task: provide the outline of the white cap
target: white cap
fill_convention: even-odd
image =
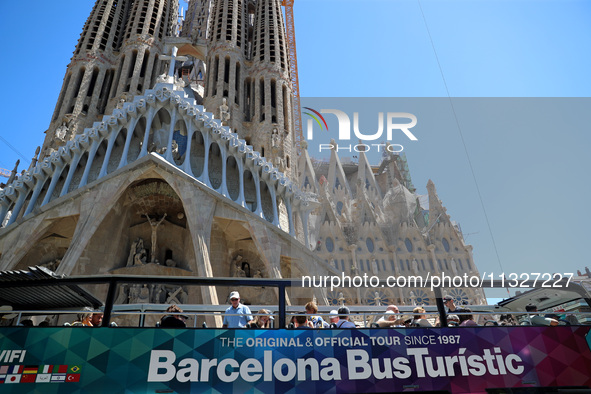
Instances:
[[[331,310],[329,314],[331,316],[338,316],[338,311],[336,310]]]
[[[234,298],[240,299],[240,296],[238,292],[236,291],[234,291],[230,293],[229,298],[230,300]]]

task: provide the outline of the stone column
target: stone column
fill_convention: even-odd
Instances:
[[[78,164],[82,156],[82,152],[76,152],[70,164],[69,173],[68,173],[62,190],[60,194],[60,197],[68,193],[68,190],[70,186],[71,182],[73,176],[76,171]]]
[[[179,183],[174,185],[177,192],[181,198],[186,214],[188,228],[190,232],[194,250],[195,258],[195,265],[191,267],[196,276],[207,278],[213,277],[213,271],[209,253],[214,211],[216,206],[216,200],[207,193],[187,183]],[[212,286],[201,286],[202,302],[207,305],[219,305],[216,289]],[[205,318],[209,327],[222,327],[222,316],[209,316]]]
[[[187,145],[185,155],[185,159],[181,167],[185,172],[193,176],[195,175],[192,173],[191,164],[191,148],[193,136],[196,130],[196,128],[192,118],[193,117],[189,118],[187,134]]]
[[[56,168],[53,173],[51,181],[44,199],[42,203],[42,205],[44,205],[50,202],[53,192],[59,179],[64,166],[60,159],[56,159],[60,161],[56,164],[55,162]]]
[[[150,107],[146,116],[147,122],[141,151],[138,157],[138,159],[142,157],[147,155],[147,151],[149,139],[149,136],[154,116],[155,108],[156,107],[152,104],[146,103]]]
[[[120,163],[119,164],[118,169],[123,167],[128,164],[127,160],[127,156],[129,151],[130,144],[132,139],[134,130],[137,122],[139,119],[139,117],[132,117],[127,129],[127,134],[124,148]]]
[[[275,187],[269,187],[269,185],[267,182],[267,186],[270,192],[272,202],[273,214],[273,220],[272,224],[276,226],[279,226],[278,210],[277,204],[277,200],[276,191]]]
[[[81,188],[86,185],[92,164],[94,160],[97,151],[100,145],[100,144],[97,140],[93,141],[89,151],[88,159],[86,165],[83,175],[78,188]]]
[[[247,208],[246,205],[244,191],[244,163],[242,159],[238,158],[237,161],[239,173],[239,197],[237,203],[241,205],[243,207]]]
[[[220,140],[218,144],[220,149],[220,153],[222,162],[222,181],[220,187],[220,193],[226,197],[230,199],[228,190],[227,185],[227,166],[228,154],[226,146]]]
[[[210,137],[209,133],[205,133],[204,136],[204,144],[205,152],[204,157],[203,170],[200,178],[203,183],[209,187],[213,189],[213,188],[209,179],[209,171],[208,167],[209,157],[210,148],[211,148]]]
[[[111,130],[108,137],[108,141],[107,148],[101,169],[97,178],[98,179],[106,175],[109,162],[112,151],[118,132],[119,131]]]
[[[253,178],[255,182],[255,186],[257,202],[257,208],[255,212],[255,214],[264,219],[264,216],[262,208],[262,203],[260,185],[259,172],[257,171],[253,171],[255,172],[251,172],[253,176]]]
[[[170,126],[169,133],[165,155],[164,157],[167,161],[176,166],[176,164],[172,156],[172,143],[174,130],[176,121],[177,113],[177,109],[176,104],[173,108],[171,116],[171,122]]]
[[[34,207],[38,197],[41,192],[46,180],[46,177],[39,178],[35,177],[36,178],[34,191],[32,196],[27,207],[23,216],[27,215],[32,211]],[[0,208],[0,224],[2,223],[3,219],[2,211]]]

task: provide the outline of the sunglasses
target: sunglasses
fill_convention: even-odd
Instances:
[[[232,298],[231,301],[237,301],[240,299],[234,298]]]

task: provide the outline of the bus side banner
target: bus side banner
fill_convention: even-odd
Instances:
[[[591,386],[591,358],[589,327],[495,327],[406,329],[290,330],[122,328],[50,327],[0,327],[0,393],[40,392],[47,393],[92,392],[243,392],[250,391],[273,392],[331,392],[335,393],[364,392],[444,390],[460,393],[484,392],[486,388],[556,386]]]

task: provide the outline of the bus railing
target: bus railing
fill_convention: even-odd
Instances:
[[[304,310],[301,306],[286,306],[286,292],[289,287],[302,287],[302,281],[298,279],[236,278],[205,278],[183,277],[142,276],[132,275],[99,275],[95,276],[75,276],[56,279],[40,279],[32,281],[4,282],[2,287],[37,287],[75,284],[80,285],[91,285],[102,284],[108,286],[103,311],[103,325],[108,327],[114,315],[122,314],[125,309],[131,314],[132,304],[114,305],[115,298],[118,286],[126,284],[167,284],[201,286],[227,286],[236,288],[247,286],[262,287],[276,289],[277,299],[277,305],[261,305],[262,308],[268,309],[274,314],[277,327],[286,327],[287,317]],[[443,305],[441,288],[434,287],[436,305],[426,307],[426,314],[440,317],[441,327],[447,327],[446,311]],[[228,305],[201,305],[197,306],[183,305],[183,309],[188,313],[199,312],[204,315],[219,315],[225,311]],[[368,317],[384,315],[384,306],[348,306],[353,314],[362,313],[364,322],[370,321]],[[488,314],[513,314],[527,315],[525,311],[514,312],[505,310],[496,306],[480,306],[474,306],[473,315]],[[576,283],[568,283],[565,278],[563,282],[558,283],[570,292],[578,294],[591,306],[589,295],[583,287]],[[493,281],[482,287],[493,288],[503,288],[505,283],[501,281]],[[338,309],[338,305],[320,307],[319,315],[327,315],[329,310]],[[413,306],[399,306],[401,314],[411,316]],[[19,315],[36,313],[49,314],[56,311],[19,311]],[[524,282],[520,285],[535,287],[535,281],[529,281],[533,283]],[[140,304],[144,305],[160,305],[156,308],[167,308],[167,304]],[[165,313],[159,310],[149,311],[144,308],[143,312]],[[584,315],[583,311],[568,314]],[[71,310],[64,310],[65,313],[78,313]],[[544,314],[552,312],[541,311],[536,314]],[[255,310],[259,306],[251,306]],[[384,280],[383,285],[388,285]]]

